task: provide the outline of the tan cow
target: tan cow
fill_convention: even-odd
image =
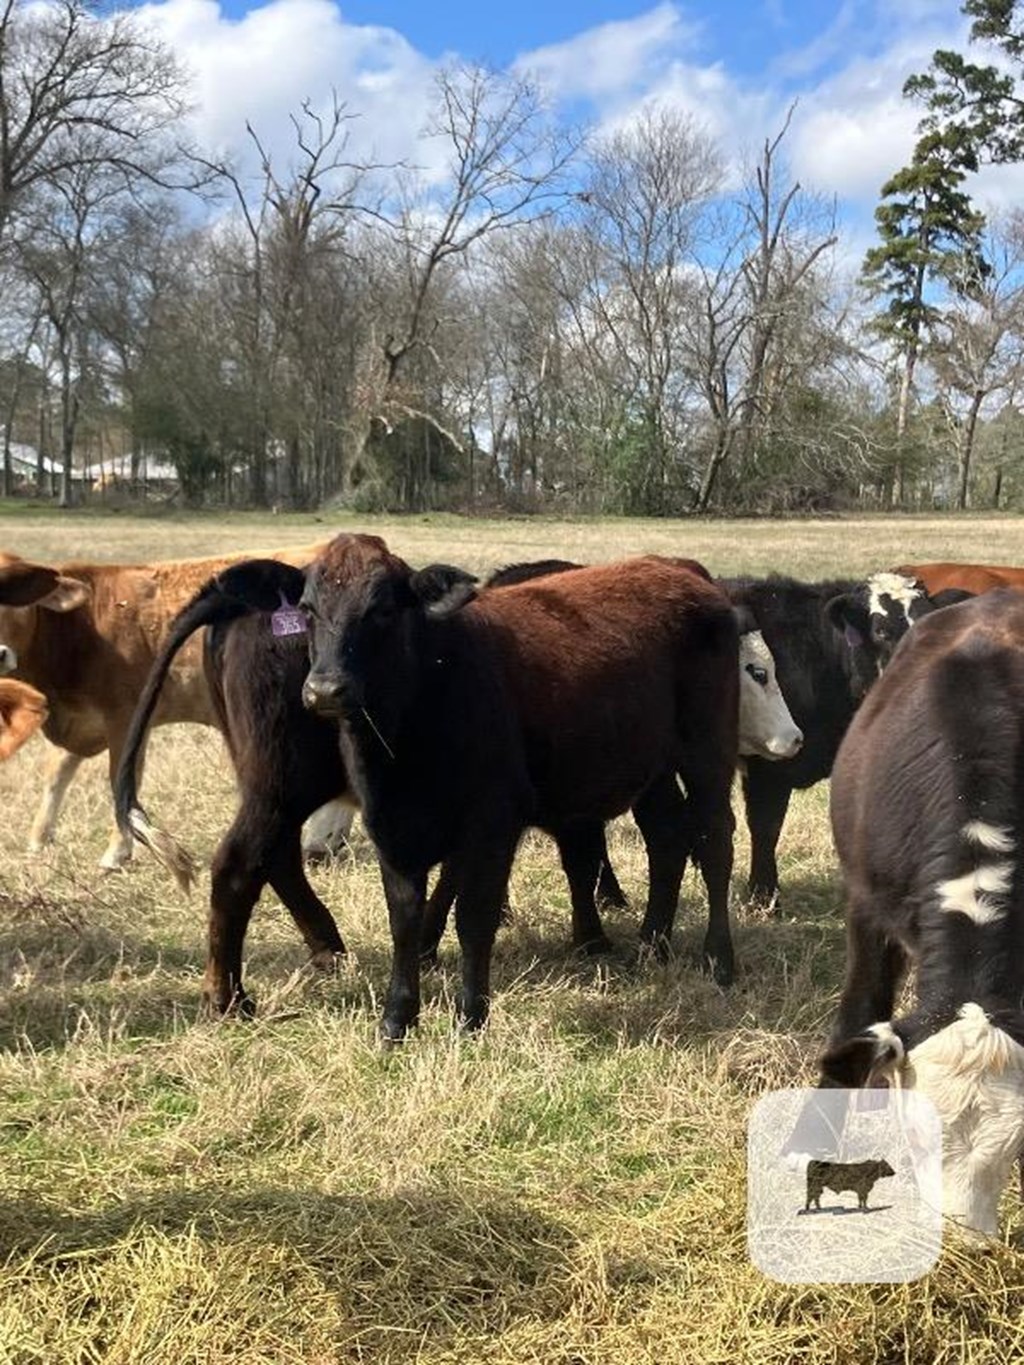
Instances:
[[[43,733],[58,750],[47,765],[44,791],[30,834],[30,851],[37,851],[53,840],[57,816],[65,793],[83,759],[108,751],[111,778],[115,774],[133,709],[172,619],[203,583],[226,566],[250,556],[239,554],[204,559],[133,565],[74,563],[53,567],[31,563],[15,555],[0,553],[0,604],[0,623],[0,640],[7,651],[1,665],[43,693],[49,710]],[[177,656],[154,719],[154,725],[181,722],[216,724],[203,671],[201,637],[197,637]],[[99,863],[106,869],[118,868],[131,857],[131,842],[115,830]],[[270,557],[300,566],[310,563],[325,547],[315,545],[273,553]]]
[[[46,719],[48,710],[45,697],[29,684],[10,678],[0,678],[0,762],[7,760],[42,726]]]

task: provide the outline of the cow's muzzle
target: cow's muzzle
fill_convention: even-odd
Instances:
[[[321,716],[341,716],[359,707],[358,701],[353,699],[352,689],[344,680],[334,676],[311,673],[307,677],[302,688],[302,701],[307,710]]]

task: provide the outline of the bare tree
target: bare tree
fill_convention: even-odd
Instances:
[[[122,12],[103,16],[82,0],[57,0],[40,6],[27,0],[5,0],[0,9],[0,238],[27,195],[85,167],[118,174],[126,187],[168,174],[178,151],[170,132],[185,111],[183,74],[169,50],[144,28],[137,17]]]
[[[790,126],[792,107],[778,135],[764,142],[762,153],[739,209],[741,221],[715,267],[701,266],[703,303],[697,315],[701,320],[691,342],[694,369],[709,406],[713,437],[695,501],[695,510],[704,511],[709,507],[721,469],[735,451],[741,459],[749,459],[777,394],[769,385],[772,351],[784,329],[785,319],[800,302],[803,286],[821,257],[838,241],[834,232],[806,219],[807,202],[798,182],[780,185],[779,148]]]
[[[925,354],[937,381],[941,405],[954,432],[957,451],[957,510],[967,509],[972,463],[979,418],[988,398],[1016,390],[1024,379],[1024,283],[1020,277],[1024,264],[1024,216],[1017,214],[1002,225],[992,225],[986,233],[985,252],[990,271],[980,280],[976,274],[962,289],[956,289],[946,307],[933,320],[932,337]]]

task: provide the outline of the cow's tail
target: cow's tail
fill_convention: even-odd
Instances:
[[[176,617],[136,705],[114,783],[114,802],[118,826],[124,834],[134,836],[167,866],[182,889],[188,893],[198,873],[197,861],[173,836],[152,822],[138,798],[138,759],[163,686],[177,653],[196,630],[218,623],[224,623],[255,610],[278,605],[278,571],[286,568],[275,561],[253,560],[224,571],[206,583]]]

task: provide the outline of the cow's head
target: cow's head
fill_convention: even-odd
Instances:
[[[783,759],[795,756],[803,745],[803,734],[794,722],[777,680],[774,658],[749,608],[740,606],[733,609],[740,629],[739,646],[740,684],[739,695],[739,753],[746,756],[755,755],[770,759]]]
[[[930,597],[921,582],[900,573],[880,572],[873,575],[851,592],[838,595],[826,603],[825,612],[834,629],[842,635],[849,652],[851,678],[856,695],[863,696],[888,664],[899,642],[914,623],[937,609],[965,600],[973,594],[950,588]]]
[[[437,564],[416,572],[389,551],[381,539],[372,535],[339,536],[320,559],[308,568],[299,607],[307,616],[311,667],[302,691],[305,706],[319,715],[352,718],[361,715],[376,729],[388,727],[418,686],[421,655],[417,645],[427,620],[438,620],[458,610],[474,596],[476,579],[462,570]]]
[[[77,579],[62,575],[54,568],[26,561],[15,555],[0,553],[0,669],[0,673],[12,672],[18,667],[18,657],[27,651],[35,635],[39,610],[59,613],[71,611],[85,604],[90,594],[86,584]]]
[[[977,1003],[966,1003],[953,1021],[908,1049],[899,1024],[883,1023],[831,1048],[821,1063],[826,1080],[845,1086],[874,1085],[884,1081],[920,1091],[932,1101],[942,1122],[943,1213],[969,1231],[994,1236],[997,1229],[997,1205],[1014,1161],[1024,1147],[1024,1047],[1015,1038],[1024,1037],[1024,1017],[1015,1011],[1013,1021],[992,1019]]]

